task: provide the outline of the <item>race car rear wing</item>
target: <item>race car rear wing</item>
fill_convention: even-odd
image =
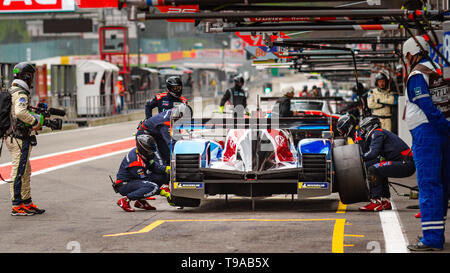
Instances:
[[[173,140],[190,139],[197,137],[203,137],[224,138],[230,129],[254,129],[258,130],[275,129],[289,129],[294,135],[294,141],[307,136],[312,137],[329,137],[333,135],[332,131],[333,127],[333,120],[332,116],[322,115],[309,116],[288,118],[280,118],[276,117],[272,118],[204,118],[182,119],[171,122],[171,135]],[[330,133],[324,136],[324,132]]]

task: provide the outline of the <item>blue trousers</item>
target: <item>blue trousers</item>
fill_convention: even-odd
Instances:
[[[387,161],[373,164],[368,167],[368,174],[371,175],[376,176],[374,183],[371,183],[370,193],[372,198],[379,198],[381,197],[390,198],[390,193],[389,186],[388,177],[393,178],[402,178],[412,176],[416,170],[413,160],[410,161]]]
[[[422,242],[427,245],[433,247],[442,248],[445,240],[444,235],[445,227],[445,223],[448,207],[448,192],[450,180],[449,176],[450,168],[450,145],[449,136],[439,133],[438,130],[427,123],[425,123],[411,130],[413,141],[412,149],[417,171],[417,176],[419,191],[419,205],[421,213],[422,231],[423,235]]]
[[[130,181],[120,187],[119,192],[122,196],[127,196],[129,199],[134,200],[144,199],[144,198],[155,195],[159,189],[159,187],[157,184],[150,181],[142,180],[133,180],[135,181]]]

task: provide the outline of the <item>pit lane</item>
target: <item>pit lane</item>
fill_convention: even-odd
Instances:
[[[164,198],[158,197],[150,203],[156,207],[157,211],[139,211],[127,214],[114,203],[121,197],[113,192],[108,175],[114,175],[125,153],[120,153],[36,174],[32,178],[32,198],[38,205],[47,210],[45,214],[28,217],[10,217],[9,185],[0,185],[0,226],[2,233],[0,240],[3,252],[52,252],[65,253],[69,252],[98,253],[154,252],[163,253],[177,252],[198,253],[220,252],[233,253],[249,252],[264,253],[331,253],[402,252],[408,242],[414,242],[416,236],[420,234],[420,221],[412,216],[419,210],[407,208],[419,203],[391,191],[396,210],[379,213],[364,213],[357,210],[362,204],[341,205],[337,194],[321,198],[298,200],[290,196],[280,195],[263,199],[256,199],[253,211],[251,199],[231,196],[226,200],[224,196],[212,196],[197,208],[186,208],[182,210],[169,206]],[[75,130],[70,133],[42,135],[38,137],[39,144],[32,153],[32,157],[63,151],[50,145],[57,136],[59,143],[70,142],[70,149],[85,147],[87,130]],[[138,122],[128,122],[108,126],[90,129],[89,145],[99,144],[130,135]],[[398,180],[406,184],[415,185],[415,177]],[[392,242],[399,237],[396,232],[400,232],[404,240]],[[8,159],[3,155],[0,164],[6,164]],[[403,188],[397,188],[400,194],[407,193]],[[450,247],[447,242],[445,252],[449,252]],[[398,224],[392,221],[397,216]],[[123,132],[114,135],[110,132]]]

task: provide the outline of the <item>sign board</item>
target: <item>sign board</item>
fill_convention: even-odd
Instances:
[[[108,7],[113,8],[118,8],[118,0],[75,0],[76,3],[79,8],[104,8]]]
[[[253,35],[249,32],[236,32],[235,34],[240,38],[246,42],[249,46],[257,46],[255,47],[265,46],[262,35],[258,34],[257,35]],[[280,38],[283,39],[287,39],[290,37],[288,36],[282,32],[280,32],[280,35],[271,35],[271,38],[272,42]]]
[[[276,47],[271,48],[263,46],[248,46],[244,49],[248,52],[253,56],[254,56],[256,60],[275,60],[279,58],[278,56],[273,53],[278,51]]]
[[[450,61],[450,22],[444,22],[443,25],[443,37],[442,48],[443,48],[442,52],[446,59]],[[446,79],[450,80],[450,67],[445,65],[445,62],[443,71],[444,79]]]
[[[71,12],[75,11],[75,0],[0,0],[0,13],[20,13],[43,12]]]
[[[43,29],[44,33],[72,33],[93,32],[93,24],[92,19],[86,18],[73,18],[69,19],[43,19]]]

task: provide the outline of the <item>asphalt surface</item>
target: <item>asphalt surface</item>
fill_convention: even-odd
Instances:
[[[115,175],[125,152],[92,160],[75,163],[68,166],[32,175],[32,196],[35,203],[46,210],[45,214],[26,217],[10,217],[10,204],[9,184],[0,184],[0,244],[4,253],[68,253],[72,252],[93,253],[170,253],[174,252],[201,253],[331,253],[406,252],[406,244],[415,242],[416,236],[420,234],[420,220],[413,217],[417,211],[418,200],[398,195],[409,193],[408,189],[396,186],[397,193],[391,189],[394,210],[377,213],[364,213],[357,209],[365,203],[352,204],[347,206],[340,204],[338,194],[313,199],[299,200],[290,196],[281,195],[256,200],[252,209],[252,199],[229,196],[227,201],[224,196],[211,196],[197,208],[180,209],[170,206],[164,198],[158,196],[150,203],[158,209],[154,211],[137,210],[134,214],[125,212],[115,204],[120,197],[112,190],[108,175]],[[32,152],[31,158],[131,137],[139,121],[134,121],[98,127],[38,135],[38,145]],[[399,183],[416,186],[415,176],[409,178],[393,180]],[[4,148],[0,164],[6,164],[9,159],[8,151]],[[446,243],[444,252],[450,252],[450,243]],[[450,238],[448,228],[445,237]]]

